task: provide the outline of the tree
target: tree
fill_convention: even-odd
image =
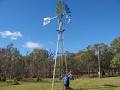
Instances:
[[[36,76],[40,78],[40,77],[44,77],[47,76],[48,72],[48,68],[51,72],[51,68],[49,60],[49,52],[47,50],[43,49],[35,49],[30,53],[29,58],[32,58],[32,66],[33,70],[32,70],[34,74],[34,76]]]
[[[48,60],[49,54],[50,53],[46,50],[44,49],[34,49],[30,55],[31,56],[36,60],[40,61],[44,60],[42,61],[47,60]]]
[[[15,78],[16,74],[15,76],[15,72],[18,70],[15,70],[15,62],[17,61],[18,57],[22,57],[21,56],[18,49],[13,47],[13,44],[9,44],[5,47],[7,48],[2,48],[0,49],[0,53],[1,59],[0,57],[1,67],[0,65],[1,71],[1,78],[7,79],[11,79]]]
[[[119,53],[115,55],[111,62],[111,67],[114,68],[118,68],[119,70],[120,66],[120,53]]]
[[[120,53],[120,37],[116,38],[112,41],[111,46],[115,54],[116,53]]]

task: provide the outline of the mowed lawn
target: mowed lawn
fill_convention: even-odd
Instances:
[[[108,78],[100,78],[102,79],[96,78],[82,78],[71,81],[70,86],[72,89],[69,90],[120,90],[120,77],[110,77]],[[8,85],[8,84],[4,82],[0,82],[0,90],[51,90],[51,80],[46,81],[37,83],[39,82],[20,82],[21,85]],[[61,81],[57,81],[55,84],[55,86],[54,90],[63,90],[62,87],[63,89],[63,85]]]

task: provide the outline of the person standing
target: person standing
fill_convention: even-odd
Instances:
[[[63,78],[64,86],[64,90],[68,90],[69,88],[70,80],[70,76],[66,74],[65,74]]]

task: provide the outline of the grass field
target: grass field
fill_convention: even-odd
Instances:
[[[101,78],[103,79],[95,78],[84,78],[78,79],[71,81],[70,87],[73,88],[70,90],[120,90],[120,77],[112,77],[108,78]],[[20,82],[21,85],[8,85],[8,84],[4,82],[0,82],[0,90],[51,90],[51,81],[49,80],[46,81],[37,83],[38,82]],[[62,82],[58,81],[55,83],[55,87],[54,90],[64,90],[62,89],[63,87]]]

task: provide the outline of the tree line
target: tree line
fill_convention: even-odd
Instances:
[[[38,81],[42,78],[50,78],[52,77],[54,62],[54,51],[50,50],[50,51],[43,49],[35,49],[30,53],[29,53],[26,55],[21,55],[19,50],[16,48],[15,48],[13,44],[9,44],[4,48],[0,48],[0,80],[4,81],[8,79],[14,79],[21,80],[27,78],[36,78],[37,82]],[[73,53],[66,51],[67,62],[68,66],[68,71],[72,71],[72,74],[75,75],[85,75],[92,76],[97,75],[99,67],[98,58],[98,52],[99,54],[100,64],[101,72],[104,71],[105,71],[107,75],[120,75],[120,36],[112,41],[110,45],[107,45],[103,43],[98,44],[90,45],[84,50],[82,50],[76,53]],[[99,48],[99,53],[98,51]]]

